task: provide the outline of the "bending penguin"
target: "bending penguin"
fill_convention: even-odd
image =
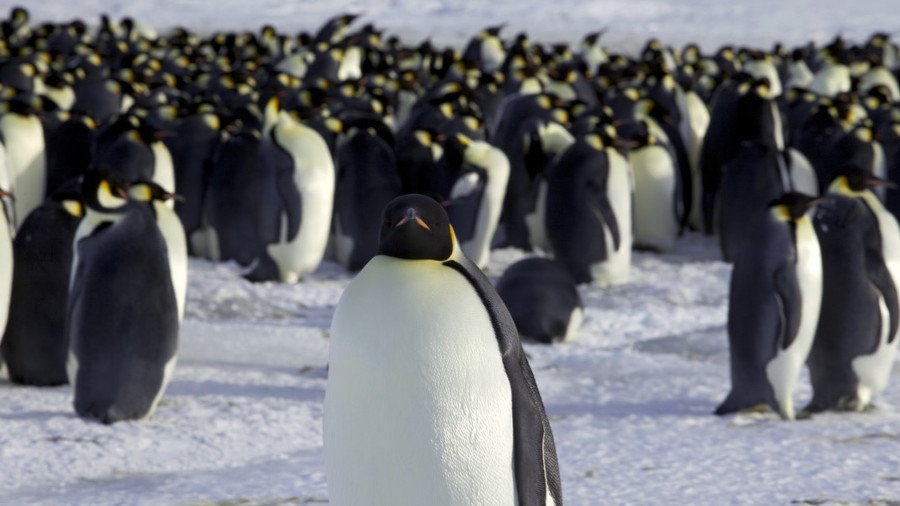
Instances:
[[[510,170],[509,161],[503,152],[486,142],[470,139],[462,134],[457,134],[457,139],[463,146],[464,168],[451,189],[447,210],[452,222],[460,232],[458,236],[463,253],[482,269],[486,267],[489,260],[491,243],[498,224]]]
[[[748,239],[741,250],[736,253],[730,288],[728,319],[732,388],[724,402],[716,409],[715,414],[722,415],[742,410],[771,409],[788,421],[796,418],[792,395],[795,384],[810,351],[817,325],[822,296],[822,259],[819,244],[808,210],[815,202],[813,197],[796,193],[788,193],[769,204],[769,214],[759,216],[747,232]]]
[[[332,322],[329,375],[325,399],[324,434],[326,469],[330,500],[336,504],[420,504],[443,505],[486,504],[562,504],[559,471],[551,429],[536,384],[510,314],[485,276],[461,251],[445,211],[436,201],[421,195],[405,195],[392,200],[384,210],[378,253],[360,272],[343,293]],[[384,465],[385,455],[391,455],[391,465]]]
[[[82,187],[87,213],[76,233],[75,252],[67,309],[66,334],[69,344],[67,371],[74,393],[74,408],[79,416],[110,424],[116,421],[145,418],[152,414],[167,384],[175,365],[178,331],[178,306],[167,259],[166,245],[148,205],[127,200],[123,182],[110,172],[93,170],[85,175]]]
[[[870,188],[885,182],[855,167],[845,167],[839,171],[829,188],[829,194],[821,206],[815,222],[822,246],[824,280],[822,310],[818,329],[808,362],[814,397],[805,410],[812,413],[828,410],[862,411],[868,407],[872,397],[879,394],[887,385],[898,348],[898,298],[896,280],[900,274],[900,229],[895,218],[883,206]]]

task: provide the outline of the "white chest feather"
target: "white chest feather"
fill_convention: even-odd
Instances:
[[[183,320],[188,269],[187,248],[185,233],[181,222],[177,215],[165,204],[159,201],[153,202],[157,218],[157,225],[166,243],[171,279],[177,303],[179,321]]]
[[[11,291],[13,271],[13,255],[11,230],[1,207],[0,210],[0,338],[1,340],[7,323]]]
[[[0,131],[4,140],[6,149],[6,163],[11,181],[11,192],[15,197],[15,210],[14,227],[18,227],[24,220],[28,213],[43,202],[46,183],[46,170],[44,136],[40,121],[34,116],[25,116],[12,113],[7,113],[0,118]]]
[[[332,217],[335,182],[335,172],[332,159],[327,145],[320,135],[312,129],[296,121],[287,114],[281,113],[274,132],[277,143],[292,157],[294,168],[294,181],[301,198],[301,222],[299,231],[293,240],[287,241],[287,219],[283,216],[281,240],[277,243],[269,246],[268,251],[278,265],[282,281],[296,281],[316,268],[325,254]]]
[[[160,140],[149,144],[154,158],[154,164],[153,181],[160,185],[164,189],[169,192],[176,192],[175,181],[174,164],[170,153],[167,147]],[[170,200],[165,204],[171,209],[174,209],[174,201]]]
[[[489,316],[472,286],[457,271],[433,261],[412,261],[376,256],[358,275],[343,294],[332,321],[329,375],[325,401],[324,436],[329,495],[333,504],[422,505],[514,504],[513,449],[511,393]]]
[[[676,184],[676,174],[673,160],[666,149],[656,144],[632,151],[630,155],[635,181],[634,198],[634,243],[662,250],[668,250],[672,248],[678,233],[678,220],[675,212]]]
[[[467,148],[465,155],[467,162],[484,169],[487,175],[487,180],[476,222],[475,234],[472,239],[461,245],[462,249],[469,258],[481,268],[485,267],[489,261],[490,244],[498,224],[510,171],[508,159],[502,151],[485,142],[476,141]]]

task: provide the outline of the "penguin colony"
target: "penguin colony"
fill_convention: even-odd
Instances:
[[[636,58],[610,52],[601,45],[602,31],[587,35],[577,47],[539,44],[522,34],[504,40],[501,27],[485,28],[460,51],[387,38],[372,24],[353,29],[354,15],[335,16],[315,33],[284,34],[267,25],[257,32],[197,34],[180,27],[163,36],[132,20],[32,25],[26,10],[16,7],[0,26],[0,200],[0,324],[2,353],[11,381],[37,385],[73,384],[77,413],[107,423],[150,416],[175,365],[179,321],[183,318],[188,255],[241,264],[249,281],[299,282],[327,257],[356,272],[384,256],[383,229],[389,202],[403,194],[423,194],[440,203],[452,225],[452,257],[467,259],[466,278],[485,300],[509,307],[520,337],[546,342],[571,340],[581,320],[580,282],[611,286],[628,282],[632,248],[668,251],[686,229],[718,235],[724,259],[734,263],[729,312],[732,388],[716,414],[770,408],[788,420],[796,417],[792,394],[803,364],[809,365],[814,397],[802,413],[833,409],[864,410],[886,386],[898,344],[897,278],[900,274],[900,194],[890,191],[900,177],[900,55],[884,33],[857,45],[836,37],[829,45],[759,50],[726,46],[706,55],[694,44],[676,50],[651,39]],[[503,245],[545,254],[511,267],[488,298],[478,269],[486,267],[492,249]],[[543,491],[559,503],[558,490]]]

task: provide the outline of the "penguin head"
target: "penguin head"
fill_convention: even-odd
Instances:
[[[83,177],[81,189],[85,205],[92,209],[103,212],[114,212],[127,204],[127,194],[128,182],[122,175],[104,168],[88,170]]]
[[[134,183],[128,187],[127,193],[130,198],[134,200],[143,202],[160,201],[166,201],[177,197],[172,193],[167,191],[158,184],[151,181],[141,181]]]
[[[816,197],[796,192],[787,192],[777,199],[773,200],[769,205],[770,212],[775,216],[776,220],[783,222],[791,222],[796,221],[804,217],[809,209],[822,200]]]
[[[408,194],[396,198],[389,202],[384,210],[378,254],[409,260],[431,260],[444,261],[451,257],[454,251],[456,242],[448,215],[439,202],[427,196],[418,194]]]
[[[828,189],[829,192],[853,197],[862,195],[868,190],[877,186],[883,186],[893,189],[897,187],[892,182],[879,178],[873,174],[855,165],[844,165],[833,173],[832,177],[832,181]]]

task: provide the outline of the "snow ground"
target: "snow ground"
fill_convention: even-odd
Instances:
[[[631,284],[610,289],[581,288],[587,307],[584,327],[577,342],[554,347],[525,345],[555,430],[566,504],[896,504],[900,498],[900,370],[895,368],[892,382],[873,413],[820,416],[791,424],[767,417],[718,418],[710,414],[729,389],[725,328],[729,266],[720,262],[714,241],[694,235],[682,239],[672,254],[636,253]],[[13,386],[0,374],[0,505],[113,504],[183,505],[310,504],[326,502],[321,426],[330,315],[349,276],[333,264],[325,264],[309,279],[296,286],[246,284],[232,267],[192,259],[186,321],[182,329],[179,365],[161,406],[152,420],[104,426],[75,417],[69,387],[42,389]],[[633,51],[652,35],[674,45],[697,39],[707,50],[728,43],[768,46],[777,39],[789,44],[828,40],[837,32],[859,41],[874,31],[900,28],[900,11],[892,0],[719,2],[715,0],[661,0],[449,2],[445,0],[303,1],[263,0],[259,2],[44,0],[27,3],[35,20],[63,21],[78,16],[93,22],[102,11],[116,18],[127,15],[161,28],[182,24],[196,30],[254,29],[268,22],[283,30],[312,30],[336,12],[353,11],[409,41],[431,36],[436,42],[459,44],[482,26],[507,21],[506,35],[523,30],[542,41],[576,41],[585,33],[609,26],[605,39],[612,47]],[[522,253],[505,249],[495,255],[488,270],[494,277]],[[799,406],[810,396],[805,375],[796,396]],[[0,13],[20,2],[0,1]]]
[[[672,254],[635,253],[632,283],[614,288],[582,287],[587,308],[585,323],[577,342],[558,346],[525,345],[554,428],[567,504],[822,504],[885,504],[877,501],[900,500],[900,412],[900,379],[896,369],[891,385],[873,413],[817,415],[813,420],[785,423],[773,417],[714,417],[711,412],[729,390],[726,328],[728,265],[717,260],[717,244],[708,238],[694,234],[681,240]],[[324,264],[311,278],[296,286],[244,283],[233,265],[192,260],[187,317],[183,328],[179,363],[163,402],[151,420],[104,426],[75,417],[70,387],[43,389],[15,386],[0,378],[0,503],[13,505],[104,504],[228,505],[245,504],[314,504],[327,501],[321,429],[330,315],[350,277],[334,264]],[[516,250],[499,250],[488,269],[493,277],[523,254]],[[804,376],[796,397],[801,406],[810,393]]]

